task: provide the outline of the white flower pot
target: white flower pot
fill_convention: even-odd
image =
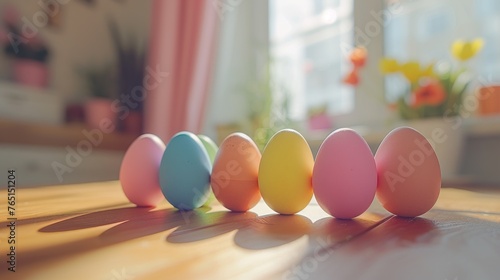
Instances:
[[[460,123],[457,119],[435,118],[429,118],[427,119],[411,120],[406,122],[406,125],[418,130],[422,135],[426,137],[433,146],[439,160],[443,181],[450,181],[458,177],[460,171],[465,137],[461,126],[456,124]]]

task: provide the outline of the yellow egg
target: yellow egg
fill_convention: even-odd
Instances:
[[[278,132],[270,139],[263,152],[259,169],[258,181],[261,194],[264,200],[269,207],[280,214],[293,214],[299,212],[307,206],[311,199],[313,194],[312,185],[312,176],[314,161],[312,153],[308,144],[301,134],[291,129],[286,129]]]

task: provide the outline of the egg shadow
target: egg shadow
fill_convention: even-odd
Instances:
[[[274,214],[259,217],[253,220],[249,226],[238,230],[234,237],[235,244],[243,248],[253,250],[262,250],[281,246],[294,241],[310,233],[312,226],[312,222],[307,218],[301,215],[284,215]]]
[[[188,223],[190,218],[200,212],[206,212],[211,209],[207,207],[199,208],[193,211],[182,211],[172,208],[151,211],[153,208],[135,207],[126,207],[128,208],[111,209],[89,213],[70,218],[42,227],[38,231],[45,234],[87,229],[119,223],[96,235],[88,235],[77,240],[70,240],[66,242],[54,245],[49,248],[27,250],[23,255],[23,263],[26,265],[30,263],[35,263],[41,259],[46,260],[56,260],[64,258],[65,256],[77,253],[79,254],[109,246],[134,239],[143,237],[161,232]]]
[[[408,246],[419,246],[424,242],[430,242],[434,239],[436,230],[433,221],[423,218],[415,218],[411,219],[390,216],[378,221],[366,220],[359,218],[348,220],[325,218],[314,222],[313,230],[310,235],[308,251],[300,260],[282,271],[282,275],[300,276],[299,272],[303,273],[313,265],[314,269],[306,272],[308,279],[324,279],[326,275],[336,275],[342,279],[359,278],[364,273],[356,268],[376,261],[386,251]]]
[[[384,244],[391,245],[386,248],[404,247],[413,246],[416,244],[429,244],[431,243],[440,236],[440,234],[434,221],[426,218],[420,217],[409,218],[405,217],[393,216],[369,233],[371,234],[371,239],[376,241],[380,244]]]
[[[365,220],[360,218],[350,219],[338,219],[329,217],[318,220],[313,224],[311,232],[309,234],[309,240],[308,247],[302,254],[302,258],[290,267],[288,267],[289,271],[294,271],[297,269],[302,269],[305,263],[311,262],[312,259],[316,262],[326,261],[333,252],[342,246],[347,244],[379,224],[379,222],[370,220]]]
[[[90,228],[122,222],[132,219],[141,217],[149,212],[153,208],[141,207],[128,207],[126,208],[111,209],[83,214],[54,223],[39,229],[39,232],[60,232],[77,230]]]
[[[396,217],[393,217],[386,222],[382,228],[383,230],[388,232],[392,232],[392,234],[401,245],[419,243],[430,243],[438,237],[440,236],[440,234],[434,221],[426,218],[420,217],[410,218]]]
[[[191,222],[194,218],[207,212],[210,208],[203,207],[189,211],[181,211],[174,208],[165,209],[149,212],[139,218],[128,220],[109,229],[100,234],[99,237],[104,240],[111,240],[114,242],[121,242],[143,237],[146,236],[155,234],[175,228]]]
[[[254,212],[241,212],[219,211],[220,212],[202,213],[198,213],[191,218],[189,222],[180,226],[174,231],[167,236],[166,240],[171,243],[186,243],[209,239],[223,234],[249,226],[257,216]]]
[[[314,223],[312,231],[310,235],[310,251],[315,252],[326,249],[330,250],[348,242],[358,237],[381,223],[381,221],[366,220],[361,218],[349,219],[340,219],[329,217],[318,220]]]
[[[348,244],[346,252],[354,255],[366,253],[368,248],[373,248],[373,244],[377,244],[379,250],[393,250],[397,248],[408,247],[417,245],[429,244],[439,236],[439,232],[436,228],[434,221],[420,217],[410,218],[394,216],[390,216],[373,224],[363,232],[355,236],[356,240],[351,239],[344,242]],[[342,244],[331,247],[331,249],[338,249]]]

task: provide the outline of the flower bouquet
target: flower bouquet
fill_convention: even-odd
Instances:
[[[472,80],[472,76],[466,67],[464,62],[475,56],[482,48],[484,44],[483,39],[477,39],[469,42],[461,41],[457,41],[452,45],[451,52],[454,57],[459,61],[458,66],[452,67],[449,63],[443,62],[436,64],[432,63],[427,65],[423,65],[417,61],[412,61],[402,62],[392,58],[384,58],[380,63],[380,69],[382,73],[386,75],[393,74],[401,74],[407,80],[408,84],[406,91],[400,95],[395,103],[390,104],[390,108],[397,110],[401,118],[405,120],[438,117],[451,117],[459,115],[465,94],[469,85]]]

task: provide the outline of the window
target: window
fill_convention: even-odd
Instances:
[[[355,104],[351,87],[345,86],[341,83],[342,75],[346,72],[349,65],[342,50],[352,46],[353,22],[351,0],[269,0],[271,54],[273,65],[273,72],[280,81],[286,82],[287,91],[289,95],[289,111],[292,119],[305,120],[308,110],[326,105],[329,114],[340,114],[350,111]]]
[[[429,0],[400,0],[403,5],[403,12],[395,15],[387,23],[385,33],[385,46],[386,55],[404,60],[416,59],[425,63],[441,60],[453,61],[450,52],[450,48],[453,42],[458,39],[470,40],[481,36],[485,41],[484,48],[477,57],[468,62],[468,66],[475,71],[477,75],[489,81],[500,81],[500,76],[496,76],[500,71],[500,18],[500,1],[496,0],[443,0],[439,1]],[[402,79],[388,77],[386,85],[387,98],[394,100],[406,85]]]

